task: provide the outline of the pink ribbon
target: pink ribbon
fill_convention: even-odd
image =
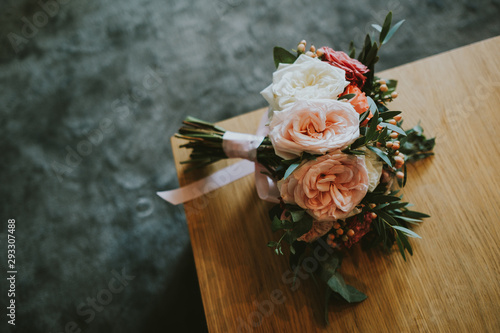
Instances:
[[[278,203],[280,195],[276,182],[264,173],[267,170],[260,163],[244,160],[217,171],[211,175],[195,182],[177,189],[167,191],[157,192],[158,196],[170,203],[176,205],[192,200],[235,181],[254,172],[256,188],[259,196],[262,200]],[[224,151],[231,151],[227,155],[231,157],[236,156],[255,160],[256,149],[268,133],[268,126],[265,126],[268,120],[266,112],[264,113],[259,125],[256,135],[244,134],[231,132],[225,137],[227,142],[223,142]]]

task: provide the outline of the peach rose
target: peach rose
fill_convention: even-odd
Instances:
[[[282,199],[287,203],[295,204],[307,210],[309,214],[319,221],[332,221],[345,218],[365,196],[368,189],[369,179],[364,159],[355,155],[344,154],[340,150],[321,156],[314,160],[307,161],[298,168],[287,178],[278,183]]]
[[[357,86],[351,84],[346,88],[344,92],[341,96],[351,94],[355,94],[356,96],[350,99],[349,102],[354,108],[358,114],[362,114],[368,110],[369,108],[368,100],[367,99],[365,93],[360,90]],[[371,113],[369,117],[368,119],[371,118]]]
[[[318,100],[299,100],[282,111],[275,111],[271,122],[269,126],[270,131],[269,136],[272,142],[276,154],[285,159],[291,159],[301,155],[304,151],[311,154],[323,155],[329,151],[333,151],[347,146],[356,140],[359,136],[359,116],[350,103],[334,100],[328,100],[320,99]]]
[[[297,240],[306,242],[310,243],[316,240],[326,234],[333,226],[333,221],[320,221],[314,220],[313,223],[312,228],[306,233],[297,239]]]

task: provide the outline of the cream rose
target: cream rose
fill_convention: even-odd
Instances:
[[[344,90],[349,83],[345,78],[345,71],[339,68],[332,66],[328,63],[302,54],[293,64],[280,64],[278,68],[273,74],[273,83],[261,92],[262,96],[267,100],[270,105],[272,111],[280,111],[290,104],[301,99],[336,99]]]
[[[309,214],[319,221],[332,221],[345,218],[366,195],[368,188],[369,180],[364,158],[354,155],[343,154],[340,150],[319,157],[315,160],[311,160],[300,166],[287,178],[278,183],[282,199],[287,203],[295,204],[307,210]]]
[[[383,163],[378,157],[375,153],[365,147],[361,147],[361,151],[362,149],[365,153],[364,157],[369,179],[369,184],[368,191],[371,192],[377,187],[380,182],[381,174],[382,176]]]
[[[290,159],[299,156],[304,152],[320,155],[345,147],[355,141],[359,136],[359,116],[350,103],[333,100],[302,100],[288,106],[282,111],[275,111],[269,126],[270,131],[269,136],[272,142],[276,154],[285,159]]]

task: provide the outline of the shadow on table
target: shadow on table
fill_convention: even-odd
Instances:
[[[178,257],[178,265],[175,267],[176,273],[169,283],[163,295],[157,297],[157,301],[152,312],[147,316],[142,328],[142,332],[164,332],[168,331],[177,332],[208,332],[196,271],[192,250],[189,244]]]

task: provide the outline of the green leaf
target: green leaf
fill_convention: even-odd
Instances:
[[[417,223],[421,223],[422,221],[421,219],[413,218],[408,217],[399,215],[395,215],[394,218],[399,219],[403,221],[415,224]],[[406,215],[406,212],[405,213]]]
[[[289,64],[294,63],[297,58],[296,56],[287,50],[283,48],[279,47],[274,47],[273,52],[275,65],[277,69],[280,63],[287,64]]]
[[[398,233],[398,236],[400,236],[401,241],[406,249],[410,255],[413,255],[413,251],[410,243],[407,237]]]
[[[368,109],[368,110],[361,114],[359,118],[359,122],[361,125],[370,114],[370,109]]]
[[[365,143],[365,137],[359,137],[358,139],[351,144],[349,148],[351,149],[349,150],[353,150],[361,146]]]
[[[378,111],[377,105],[373,99],[371,97],[367,96],[366,95],[369,104],[370,110],[373,115],[375,115],[375,112]]]
[[[394,225],[393,228],[398,230],[404,233],[406,236],[416,238],[423,238],[411,230],[401,226]]]
[[[351,94],[347,94],[342,96],[338,98],[338,100],[342,100],[344,99],[349,100],[355,97],[357,95],[353,93]]]
[[[389,123],[381,122],[380,125],[384,127],[386,127],[404,136],[406,136],[406,132],[401,128],[399,126],[393,125]]]
[[[275,241],[271,241],[267,243],[267,246],[270,247],[275,247],[279,244]]]
[[[377,129],[378,121],[378,116],[379,114],[377,109],[373,114],[373,116],[370,120],[369,123],[369,127],[366,133],[365,138],[365,143],[369,142],[371,140],[375,137]]]
[[[390,119],[397,115],[401,114],[401,111],[385,111],[387,112],[382,112],[380,113],[380,117],[384,120]]]
[[[354,46],[353,40],[352,42],[351,40],[349,47],[349,57],[353,59],[355,58],[356,50]]]
[[[394,217],[383,211],[379,211],[378,213],[377,211],[378,216],[387,222],[387,223],[391,225],[391,226],[398,225],[397,221],[394,218]]]
[[[291,253],[294,254],[296,253],[294,248],[291,244],[289,248]]]
[[[381,30],[379,40],[380,44],[384,44],[383,43],[390,30],[392,19],[392,12],[389,12],[386,17]]]
[[[411,211],[409,210],[404,212],[405,216],[412,218],[420,219],[425,218],[430,218],[430,215],[423,213],[415,211]]]
[[[401,240],[400,237],[396,237],[396,241],[401,254],[404,260],[406,261],[405,249],[404,245]]]
[[[366,295],[358,290],[352,286],[346,284],[343,278],[339,272],[336,272],[328,279],[327,284],[331,290],[337,293],[345,300],[350,303],[355,303],[360,302],[366,299],[367,297]]]
[[[384,39],[383,44],[387,43],[392,37],[394,34],[404,22],[406,20],[401,20],[391,28],[387,35]]]
[[[401,199],[397,197],[389,195],[379,195],[381,196],[376,196],[369,199],[368,201],[371,203],[382,203],[398,201]]]
[[[367,148],[374,152],[386,163],[391,167],[392,167],[392,164],[390,160],[386,154],[381,150],[376,147],[372,146],[367,146]]]
[[[299,167],[300,163],[294,163],[290,165],[286,171],[284,176],[283,179],[285,179],[292,174],[293,171]]]
[[[280,220],[276,215],[272,221],[271,226],[272,231],[275,232],[282,229],[289,229],[293,227],[293,223],[291,221],[285,220]]]
[[[304,216],[305,212],[305,210],[298,210],[296,211],[290,211],[291,216],[293,221],[296,222],[300,221]]]
[[[376,24],[372,24],[372,27],[379,32],[383,31],[382,30],[382,27],[380,25]]]

